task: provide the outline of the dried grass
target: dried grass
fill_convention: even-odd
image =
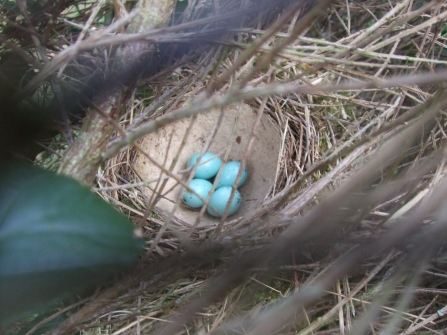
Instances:
[[[136,269],[89,298],[80,309],[73,305],[68,319],[49,334],[66,334],[78,331],[82,334],[225,334],[230,333],[277,334],[361,334],[365,333],[446,334],[447,299],[445,255],[446,217],[443,201],[446,195],[445,164],[446,50],[446,1],[382,1],[352,2],[337,0],[325,11],[309,9],[304,19],[298,10],[278,24],[277,17],[265,16],[247,19],[251,24],[233,28],[234,39],[223,37],[210,46],[202,46],[165,70],[145,79],[131,97],[126,110],[116,127],[120,129],[104,154],[107,162],[98,174],[94,191],[125,213],[142,229],[152,253],[145,255]],[[132,167],[139,138],[164,123],[243,100],[268,114],[281,130],[283,141],[275,185],[262,208],[246,217],[209,229],[191,229],[172,218],[160,217],[141,190],[148,182],[139,179]],[[77,132],[75,127],[65,131],[66,143],[60,138],[44,144],[47,149],[36,162],[51,169]],[[76,52],[59,53],[61,63],[54,62],[41,73],[50,74],[63,63],[67,72],[80,59],[91,56],[97,62],[107,62],[85,51],[99,46],[84,40]],[[188,37],[188,33],[176,27],[132,38],[169,41]],[[203,12],[199,7],[184,14],[184,22],[192,22]],[[240,2],[231,1],[220,4],[222,13],[228,12]],[[110,36],[103,45],[123,42],[123,38]],[[322,14],[313,26],[309,24],[316,13]]]

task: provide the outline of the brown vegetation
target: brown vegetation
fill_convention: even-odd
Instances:
[[[100,139],[105,144],[95,168],[94,191],[128,215],[141,229],[147,241],[147,251],[131,274],[127,273],[85,299],[63,307],[27,335],[62,314],[69,318],[54,327],[48,334],[93,333],[122,334],[348,334],[378,333],[421,334],[446,334],[447,299],[445,242],[447,235],[445,204],[447,198],[445,142],[446,134],[447,1],[404,1],[280,1],[270,8],[267,1],[258,6],[255,1],[193,1],[172,19],[171,26],[130,34],[119,31],[135,13],[107,25],[98,19],[113,11],[107,2],[79,2],[64,0],[65,10],[53,5],[26,18],[7,18],[26,22],[19,26],[11,23],[2,35],[3,52],[14,52],[30,64],[17,96],[31,96],[37,100],[65,91],[64,101],[54,102],[62,113],[56,130],[39,142],[46,149],[35,157],[36,164],[57,171],[82,131],[82,111],[101,88],[116,89],[116,83],[104,82],[118,45],[146,42],[158,49],[146,57],[147,66],[135,65],[125,71],[140,75],[116,119],[97,114],[115,133]],[[282,132],[282,146],[276,181],[263,206],[248,215],[214,227],[192,228],[157,212],[141,190],[149,184],[136,175],[133,165],[140,138],[175,120],[240,102],[248,103],[259,112],[268,114]],[[113,78],[121,85],[128,77],[119,71]],[[79,108],[67,103],[79,101]]]

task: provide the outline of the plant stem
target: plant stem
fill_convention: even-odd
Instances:
[[[81,133],[76,141],[66,152],[59,169],[59,173],[68,175],[89,186],[93,183],[98,169],[103,162],[102,154],[114,130],[110,123],[110,119],[117,121],[121,114],[124,101],[135,86],[137,77],[131,81],[116,86],[100,94],[96,97],[85,120]],[[176,0],[140,0],[134,10],[137,14],[126,30],[127,33],[137,33],[146,32],[158,28],[167,24],[175,7]],[[125,45],[118,50],[113,63],[113,70],[119,73],[125,73],[144,56],[153,50],[152,46],[146,42],[133,42]]]

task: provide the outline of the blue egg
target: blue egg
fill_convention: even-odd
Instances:
[[[229,202],[232,191],[232,187],[221,187],[214,192],[209,202],[209,206],[206,208],[209,214],[215,217],[222,217],[225,211],[226,207]],[[242,200],[242,196],[238,190],[235,190],[235,195],[234,193],[233,199],[228,211],[228,216],[232,215],[240,208]]]
[[[236,181],[239,171],[241,167],[241,162],[237,161],[232,161],[227,163],[226,163],[222,170],[219,181],[216,188],[218,189],[225,186],[233,187]],[[244,185],[246,181],[248,176],[248,171],[245,167],[243,171],[237,187],[239,188]]]
[[[211,191],[212,185],[209,181],[202,179],[193,179],[189,184],[190,188],[199,195],[205,200],[208,196],[209,192]],[[196,194],[186,191],[183,195],[183,200],[182,198],[184,204],[191,208],[198,208],[203,207],[204,203]]]
[[[214,177],[218,172],[222,164],[222,160],[216,155],[207,151],[200,160],[200,163],[197,168],[194,177],[202,179],[208,179]],[[199,158],[201,154],[196,152],[190,159],[187,164],[187,167],[190,168],[194,166]]]

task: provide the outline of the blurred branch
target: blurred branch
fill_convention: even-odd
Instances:
[[[213,108],[229,105],[236,102],[273,95],[285,95],[291,93],[321,95],[326,95],[332,92],[378,88],[386,88],[410,85],[424,85],[438,83],[447,81],[447,71],[440,71],[434,74],[430,73],[416,75],[392,77],[386,80],[380,79],[362,82],[356,81],[350,81],[336,85],[312,86],[314,85],[294,85],[278,83],[268,84],[256,88],[250,87],[243,89],[231,90],[224,94],[219,96],[214,96],[208,99],[199,98],[189,106],[183,107],[171,113],[163,115],[158,118],[143,125],[129,133],[123,137],[119,137],[111,142],[103,154],[104,159],[112,157],[128,146],[133,144],[137,140],[146,134],[154,132],[165,125],[180,119],[194,115]]]
[[[98,168],[103,160],[101,156],[110,138],[114,129],[110,124],[108,118],[104,118],[104,114],[117,121],[122,111],[122,105],[124,100],[135,86],[138,77],[135,77],[100,94],[94,102],[94,106],[98,106],[99,111],[92,107],[85,121],[80,135],[76,142],[70,147],[62,161],[59,172],[71,176],[84,184],[89,185],[93,182]],[[140,0],[134,10],[135,16],[127,29],[127,33],[139,33],[161,27],[168,22],[175,6],[176,0]],[[152,45],[145,42],[137,42],[123,46],[118,50],[113,63],[113,70],[117,73],[123,73],[130,72],[132,66],[153,50]]]

